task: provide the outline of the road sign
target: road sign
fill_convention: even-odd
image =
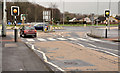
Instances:
[[[11,15],[14,16],[19,16],[19,7],[17,6],[11,6]]]
[[[43,21],[51,21],[51,11],[47,10],[43,11]]]
[[[21,14],[21,20],[26,20],[26,14]]]
[[[108,18],[110,17],[110,11],[111,10],[107,9],[106,8],[104,16]]]

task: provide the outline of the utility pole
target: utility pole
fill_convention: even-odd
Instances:
[[[64,8],[65,5],[63,0],[63,25],[64,27],[64,23],[65,11],[64,13],[65,6]]]
[[[38,6],[35,6],[35,23],[36,25],[37,16],[36,7]]]
[[[108,30],[110,30],[110,16],[108,19]],[[109,11],[111,8],[111,0],[109,0]]]
[[[4,0],[3,4],[4,2],[3,7],[3,16],[2,29],[2,36],[5,37],[6,37],[6,26],[7,22],[6,13],[6,0]]]
[[[97,25],[98,27],[98,23],[99,11],[99,0],[97,0]]]

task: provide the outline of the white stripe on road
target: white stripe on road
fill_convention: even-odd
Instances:
[[[79,38],[78,38],[78,40],[79,40],[90,42],[94,42],[87,39]]]
[[[110,52],[103,50],[93,48],[87,47],[88,48],[93,50],[100,51],[110,54],[117,57],[120,57],[120,56]]]
[[[50,38],[46,38],[51,41],[55,41],[57,39]]]
[[[87,38],[93,41],[103,42],[105,43],[117,45],[119,44],[114,42],[102,40],[91,38]]]
[[[78,40],[73,38],[68,38],[68,39],[73,41]]]
[[[76,43],[79,45],[83,47],[85,47],[85,46],[79,43]]]
[[[30,42],[34,42],[36,40],[32,39],[25,39]]]
[[[92,44],[87,44],[89,45],[96,48],[99,48],[107,50],[116,51],[118,52],[118,50],[115,50],[107,48],[99,47]]]
[[[48,61],[46,56],[44,52],[41,51],[34,48],[34,45],[31,44],[27,42],[26,43],[31,45],[32,46],[31,50],[32,48],[33,50],[38,52],[41,53],[42,53],[44,61],[49,64],[53,66],[63,72],[64,72],[64,70],[58,66],[53,63],[49,62]]]
[[[68,39],[60,38],[56,38],[59,40],[64,41]]]
[[[42,42],[46,41],[48,41],[42,38],[38,38],[39,41],[44,41]]]

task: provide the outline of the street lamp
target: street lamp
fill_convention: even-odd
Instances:
[[[98,27],[98,23],[99,11],[99,0],[97,0],[97,25]]]
[[[4,0],[3,4],[4,2],[3,9],[3,16],[2,29],[2,36],[5,37],[6,35],[6,26],[7,22],[5,21],[7,21],[6,14],[6,0]]]
[[[65,5],[63,0],[63,26],[64,24],[64,18],[65,16],[64,7]]]

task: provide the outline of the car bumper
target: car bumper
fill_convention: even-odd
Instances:
[[[37,34],[35,34],[24,34],[27,36],[33,36]]]

